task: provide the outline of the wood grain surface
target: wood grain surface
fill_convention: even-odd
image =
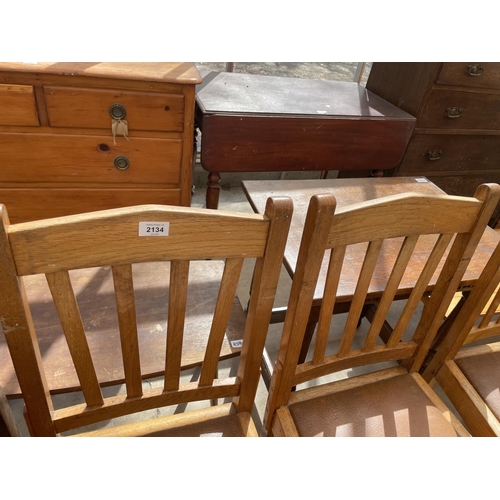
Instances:
[[[0,63],[0,71],[7,71],[25,73],[43,73],[49,75],[65,75],[69,74],[76,77],[93,77],[111,79],[134,80],[143,80],[190,84],[197,84],[201,82],[201,78],[197,69],[193,63],[185,62],[141,62],[137,63],[131,62],[127,63],[121,62],[117,63],[113,62],[39,62],[33,63],[12,62],[8,63]]]
[[[260,212],[268,196],[288,195],[294,200],[294,210],[285,255],[285,265],[291,276],[296,266],[302,231],[310,198],[315,194],[333,194],[336,198],[338,208],[376,198],[408,192],[435,194],[445,193],[425,178],[393,177],[384,178],[271,181],[243,181],[243,188],[254,210]],[[350,266],[343,266],[337,298],[337,302],[350,302],[353,295],[366,249],[366,244],[349,245],[346,251],[346,260],[350,262]],[[368,299],[380,297],[385,288],[389,278],[387,269],[391,269],[396,259],[403,240],[384,241],[384,247],[374,272],[368,291]],[[469,286],[476,280],[500,238],[494,230],[487,228],[481,240],[469,266],[462,280],[462,286]],[[406,272],[398,288],[398,293],[405,297],[413,288],[417,277],[421,271],[426,257],[430,252],[436,240],[435,236],[423,236],[417,243],[411,272]],[[320,302],[323,295],[328,264],[327,255],[325,257],[314,297],[316,303]],[[430,284],[435,282],[434,277]]]
[[[34,93],[33,86],[18,85],[0,85],[0,125],[27,126],[39,126]]]
[[[128,141],[122,137],[116,138],[116,145],[109,134],[95,135],[20,134],[0,134],[0,144],[3,165],[0,186],[6,188],[50,187],[54,188],[77,187],[83,190],[90,187],[131,188],[147,185],[155,187],[177,187],[180,183],[182,152],[182,141],[178,139],[155,139],[131,137]],[[114,166],[114,159],[119,156],[126,156],[130,162],[130,166],[125,170],[120,170]],[[23,200],[27,205],[30,200]],[[13,210],[8,205],[9,213]]]
[[[184,99],[183,95],[174,95],[155,93],[112,91],[99,89],[84,89],[72,87],[53,87],[49,86],[44,88],[48,115],[50,125],[54,127],[99,128],[111,129],[111,117],[109,113],[109,108],[113,103],[118,103],[125,107],[126,113],[125,119],[128,123],[129,131],[142,130],[152,131],[183,132]],[[88,113],[91,108],[93,113]]]
[[[174,205],[181,204],[182,193],[180,189],[132,189],[104,188],[98,189],[92,188],[84,189],[76,188],[32,188],[0,189],[0,201],[9,208],[12,223],[26,222],[39,220],[41,216],[41,206],[43,210],[43,216],[50,218],[79,214],[85,212],[103,210],[111,207],[125,207],[144,204],[146,200],[151,204]],[[51,200],[49,204],[46,200]]]

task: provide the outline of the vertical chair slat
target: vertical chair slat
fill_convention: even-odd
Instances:
[[[500,289],[498,289],[489,306],[486,312],[479,325],[479,328],[483,328],[489,324],[495,314],[500,303]],[[496,322],[499,323],[500,321],[500,316]]]
[[[431,279],[445,252],[454,235],[451,234],[443,235],[442,233],[439,237],[423,269],[396,325],[387,344],[388,347],[394,347],[401,339]]]
[[[342,337],[338,353],[338,357],[343,357],[349,353],[354,338],[361,313],[366,300],[367,293],[378,258],[382,246],[383,240],[376,240],[369,243],[351,305]]]
[[[404,241],[395,264],[393,268],[385,290],[377,306],[376,312],[372,322],[363,347],[363,351],[371,350],[375,345],[387,315],[398,289],[399,284],[402,278],[417,242],[419,237],[417,236],[406,237]]]
[[[332,249],[330,256],[328,271],[324,291],[324,296],[321,307],[318,323],[313,358],[313,364],[321,363],[324,359],[326,347],[329,335],[333,312],[335,304],[338,286],[342,269],[342,265],[345,255],[346,245]]]
[[[240,275],[244,260],[240,258],[234,258],[226,260],[211,328],[208,342],[203,362],[199,384],[200,386],[211,385],[215,377],[221,349],[223,341],[233,304]]]
[[[113,280],[115,292],[118,316],[122,354],[127,394],[130,397],[139,397],[143,395],[142,388],[140,362],[137,329],[136,311],[133,286],[132,269],[132,264],[130,264],[112,266]]]
[[[46,274],[46,278],[54,301],[75,367],[77,374],[86,402],[88,406],[97,406],[103,404],[103,398],[90,352],[77,302],[71,283],[68,271],[58,271],[60,272]]]
[[[172,261],[170,272],[169,298],[167,336],[166,351],[165,372],[164,391],[179,390],[182,349],[186,308],[189,271],[189,261]]]

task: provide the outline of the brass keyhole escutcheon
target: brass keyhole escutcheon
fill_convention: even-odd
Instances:
[[[118,120],[123,120],[125,117],[127,113],[126,109],[122,104],[118,103],[113,103],[109,108],[109,113],[112,118]]]
[[[114,164],[116,168],[123,171],[124,170],[128,169],[130,165],[130,162],[128,158],[124,156],[117,156],[114,160]]]

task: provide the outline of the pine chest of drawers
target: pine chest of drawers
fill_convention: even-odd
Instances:
[[[195,85],[202,81],[193,63],[0,63],[0,203],[6,205],[12,223],[130,205],[151,204],[190,205],[192,172]]]
[[[367,83],[368,89],[417,118],[416,125],[403,159],[393,174],[399,176],[425,176],[449,194],[471,196],[480,183],[491,182],[500,183],[500,63],[434,63],[374,63]],[[497,218],[499,213],[498,208],[491,223]]]

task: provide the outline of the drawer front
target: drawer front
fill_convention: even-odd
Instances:
[[[434,90],[430,92],[429,97],[417,122],[417,128],[471,129],[494,130],[500,130],[500,95],[471,93],[469,92]]]
[[[6,206],[11,223],[16,223],[88,212],[107,209],[146,204],[181,205],[181,194],[179,189],[62,189],[0,189],[0,202]]]
[[[100,184],[138,186],[146,184],[163,185],[178,185],[180,181],[180,169],[182,153],[182,140],[174,140],[132,138],[128,141],[123,137],[118,139],[115,146],[109,136],[81,136],[38,134],[0,134],[0,183],[40,183],[60,188],[65,183],[69,187],[74,184],[91,185]],[[125,157],[129,163],[129,167],[122,171],[115,166],[115,160],[120,167],[126,166],[126,161],[117,157]]]
[[[491,62],[485,63],[477,63],[444,63],[436,81],[436,83],[440,84],[462,86],[474,88],[500,89],[500,63]]]
[[[184,120],[184,95],[159,94],[155,93],[115,91],[62,87],[45,87],[45,96],[50,126],[58,127],[99,128],[111,130],[112,119],[109,109],[114,104],[120,104],[126,112],[124,119],[128,121],[129,131],[149,131],[182,132]]]
[[[500,171],[500,136],[467,136],[432,134],[428,135],[413,135],[399,170],[402,174],[410,172],[426,175],[435,172],[455,172],[495,170]]]
[[[38,126],[39,122],[36,109],[36,105],[33,87],[21,85],[0,85],[0,125],[21,126]]]
[[[460,174],[453,176],[432,176],[428,177],[431,181],[446,192],[447,194],[459,196],[473,196],[475,191],[478,186],[484,183],[500,183],[500,172],[486,175],[460,175]]]

